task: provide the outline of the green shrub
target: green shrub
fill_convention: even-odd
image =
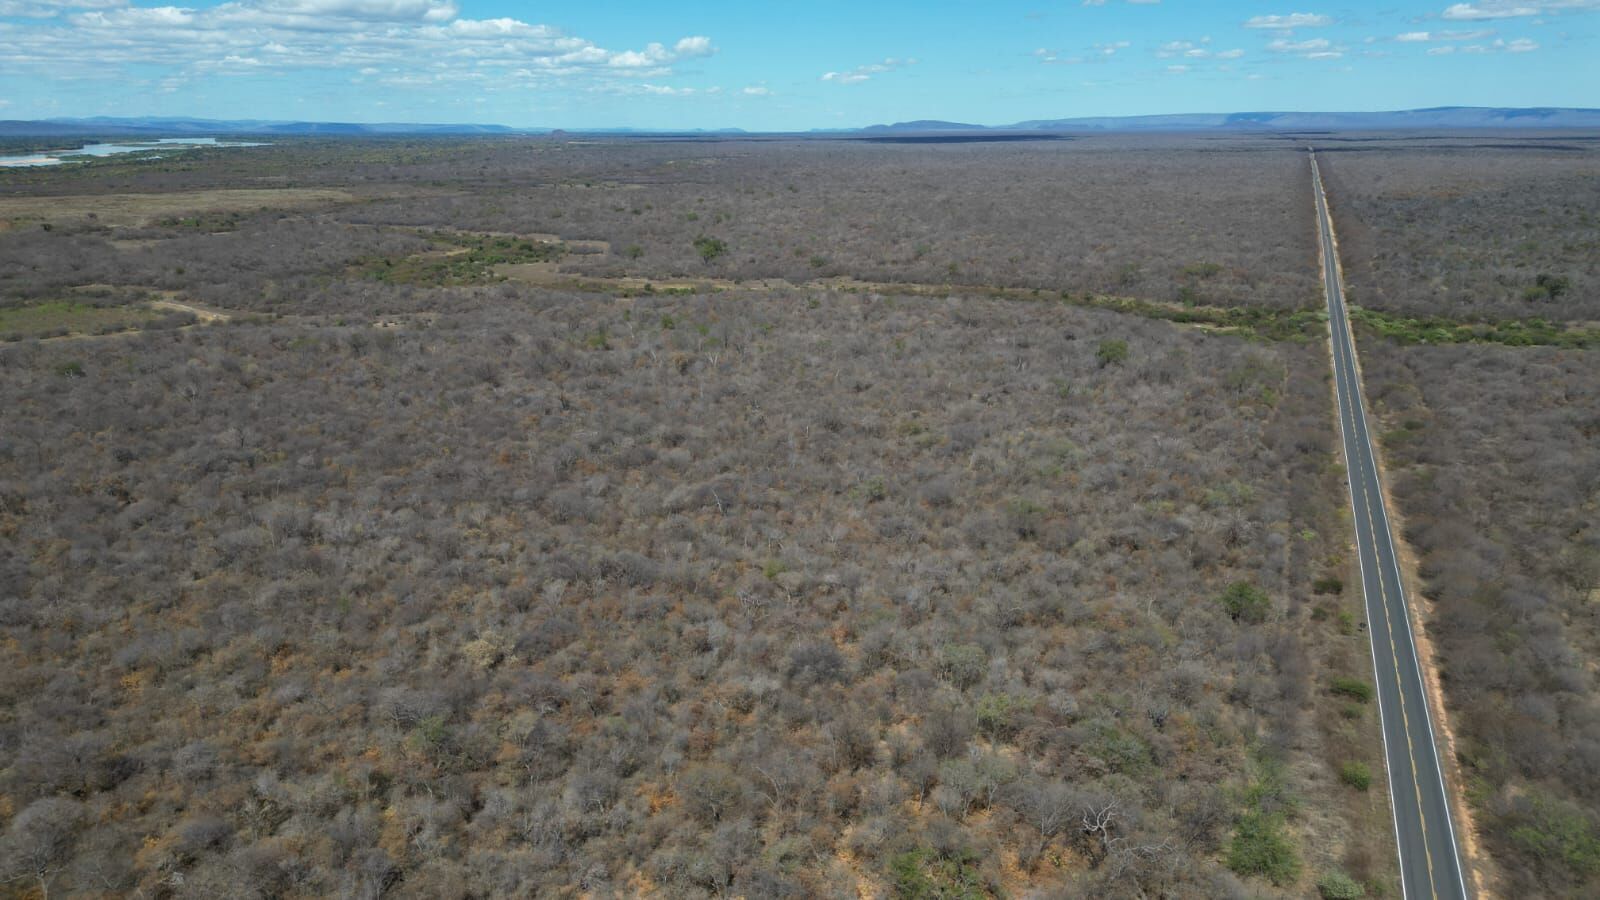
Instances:
[[[1352,614],[1344,609],[1338,612],[1337,620],[1340,633],[1346,635],[1351,635],[1355,633],[1355,620]]]
[[[1022,699],[1006,694],[987,694],[978,700],[976,717],[979,730],[993,738],[1005,738],[1014,735],[1017,729],[1016,713],[1026,705]]]
[[[1320,595],[1336,594],[1342,594],[1344,585],[1342,579],[1336,576],[1329,575],[1318,578],[1313,583],[1313,592]]]
[[[1362,680],[1354,678],[1337,677],[1332,680],[1330,689],[1334,694],[1347,697],[1363,703],[1370,702],[1374,694],[1374,689],[1370,684]]]
[[[1531,857],[1565,866],[1580,877],[1588,877],[1600,872],[1600,830],[1584,811],[1568,804],[1534,796],[1522,822],[1510,830],[1511,842],[1522,852]]]
[[[1366,791],[1371,786],[1371,774],[1369,768],[1365,763],[1358,761],[1349,761],[1340,766],[1340,778],[1346,784],[1360,791]]]
[[[941,649],[939,672],[956,687],[963,690],[978,684],[985,676],[988,665],[987,655],[981,646],[974,644],[945,644]]]
[[[1296,880],[1300,870],[1300,863],[1294,849],[1283,832],[1283,824],[1280,819],[1258,812],[1252,812],[1240,818],[1228,850],[1227,866],[1240,875],[1265,877],[1276,885],[1284,885]]]
[[[705,262],[709,263],[727,252],[727,245],[722,240],[702,235],[694,240],[693,245]]]
[[[1101,368],[1114,364],[1120,364],[1127,360],[1130,352],[1126,341],[1114,339],[1107,339],[1100,342],[1097,348],[1096,357]]]
[[[77,361],[69,361],[56,365],[55,372],[58,376],[67,377],[85,377],[85,372],[81,363]]]
[[[970,850],[938,851],[928,848],[919,848],[896,855],[891,859],[890,866],[893,895],[900,900],[977,900],[991,896],[978,870],[979,856]]]
[[[1270,609],[1270,600],[1264,592],[1250,583],[1241,581],[1230,585],[1218,599],[1233,620],[1259,624],[1265,620]]]
[[[1323,900],[1357,900],[1365,895],[1365,889],[1361,884],[1342,871],[1336,870],[1327,873],[1317,880],[1317,888]]]
[[[851,493],[855,498],[868,503],[881,501],[886,499],[888,494],[886,482],[882,476],[873,476],[862,481],[852,488]]]
[[[1536,277],[1536,288],[1550,299],[1557,299],[1566,294],[1570,289],[1570,279],[1563,276],[1554,276],[1547,274],[1541,274]]]

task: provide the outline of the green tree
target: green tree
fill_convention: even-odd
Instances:
[[[1233,620],[1254,624],[1258,624],[1264,621],[1271,608],[1270,598],[1261,590],[1250,583],[1241,581],[1233,583],[1218,599]]]
[[[719,239],[702,235],[694,240],[693,245],[706,263],[710,263],[718,257],[726,253],[728,248],[725,242]]]
[[[1120,364],[1127,360],[1129,353],[1128,342],[1118,339],[1107,339],[1100,342],[1097,348],[1096,357],[1101,368],[1114,364]]]

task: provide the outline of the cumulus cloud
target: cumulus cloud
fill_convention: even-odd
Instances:
[[[36,22],[0,25],[0,64],[14,71],[63,72],[92,68],[94,76],[121,77],[132,66],[165,66],[164,85],[170,86],[189,76],[317,69],[344,69],[391,84],[409,86],[485,80],[492,74],[514,81],[565,79],[653,79],[672,74],[675,63],[716,53],[710,37],[693,35],[631,49],[611,49],[553,27],[508,17],[481,19],[462,18],[456,0],[232,0],[210,8],[131,4],[123,0],[0,0],[0,14],[25,6],[47,12]]]

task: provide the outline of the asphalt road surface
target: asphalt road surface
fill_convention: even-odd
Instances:
[[[1403,891],[1405,898],[1467,898],[1467,891],[1425,691],[1369,431],[1326,197],[1314,152],[1310,155],[1320,228],[1325,285],[1330,322],[1337,400],[1367,615]]]

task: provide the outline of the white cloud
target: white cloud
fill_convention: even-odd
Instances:
[[[128,0],[0,0],[0,16],[31,18],[50,18],[58,15],[63,10],[106,9],[126,6]]]
[[[1216,59],[1229,60],[1243,57],[1245,53],[1240,49],[1217,51],[1210,49],[1211,37],[1203,37],[1198,42],[1190,41],[1170,41],[1160,45],[1156,51],[1156,56],[1160,58],[1181,57],[1187,59]]]
[[[1441,17],[1450,20],[1466,20],[1470,21],[1534,16],[1565,11],[1589,11],[1600,10],[1600,0],[1484,0],[1476,3],[1457,3],[1445,8]]]
[[[354,0],[259,0],[256,4],[262,11],[281,15],[351,19],[376,22],[402,22],[411,21],[444,22],[455,18],[459,11],[457,5],[449,0]]]
[[[703,36],[692,36],[680,39],[674,46],[673,52],[680,57],[702,57],[712,55],[715,51],[710,38]]]
[[[460,18],[457,0],[230,0],[212,8],[128,5],[124,0],[0,0],[0,14],[23,6],[66,13],[33,23],[0,25],[0,63],[10,72],[48,74],[83,72],[88,77],[124,78],[130,66],[162,66],[164,88],[201,74],[344,69],[412,86],[489,80],[491,73],[507,84],[531,88],[568,78],[594,81],[656,79],[672,74],[675,64],[717,52],[709,36],[693,35],[632,49],[609,49],[551,26],[506,17],[483,19]]]
[[[1304,59],[1317,60],[1339,59],[1344,56],[1346,48],[1334,44],[1327,39],[1319,38],[1296,41],[1285,38],[1280,38],[1269,42],[1265,47],[1269,52],[1299,56]]]
[[[879,63],[863,65],[847,71],[830,71],[823,74],[819,80],[845,85],[862,83],[877,75],[918,63],[916,58],[902,59],[890,57]]]
[[[1332,25],[1334,20],[1330,17],[1322,14],[1297,13],[1282,15],[1257,15],[1244,22],[1244,27],[1263,29],[1280,29],[1284,30],[1307,27],[1323,27]]]
[[[1306,53],[1326,50],[1332,46],[1330,40],[1319,38],[1300,41],[1292,41],[1284,39],[1273,40],[1267,44],[1267,49],[1274,52],[1289,53]]]
[[[1087,61],[1083,56],[1063,56],[1060,51],[1046,48],[1038,48],[1031,54],[1044,64],[1057,65],[1078,65]]]
[[[1497,39],[1489,44],[1467,44],[1459,47],[1459,52],[1473,55],[1504,52],[1515,53],[1524,53],[1536,51],[1539,47],[1538,43],[1529,39],[1516,39],[1509,41]],[[1456,50],[1457,46],[1453,44],[1445,44],[1428,50],[1427,54],[1431,56],[1448,55]]]
[[[1480,29],[1469,31],[1447,31],[1433,32],[1427,31],[1409,32],[1398,35],[1393,39],[1399,42],[1430,42],[1453,41],[1471,41],[1493,36],[1495,32],[1491,29]]]
[[[750,86],[743,88],[742,93],[748,96],[757,96],[762,97],[773,96],[773,92],[769,89],[763,86]]]

